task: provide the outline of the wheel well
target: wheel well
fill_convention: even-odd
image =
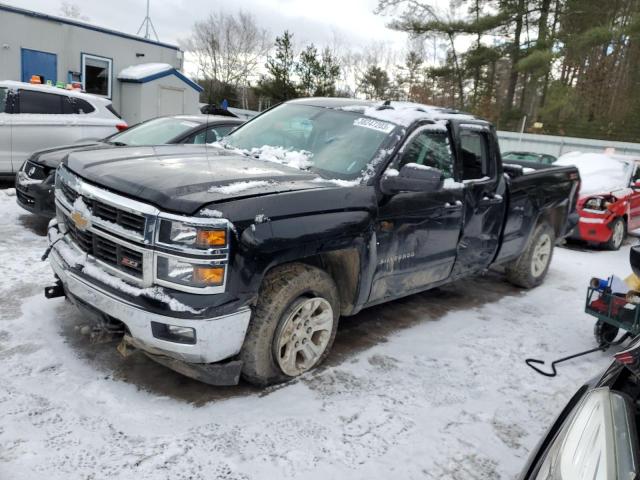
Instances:
[[[360,257],[357,249],[343,249],[314,255],[286,263],[303,263],[323,270],[329,274],[336,284],[340,299],[341,315],[349,315],[354,309],[358,289],[360,274]]]

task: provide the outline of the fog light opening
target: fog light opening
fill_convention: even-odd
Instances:
[[[151,329],[154,337],[162,340],[169,341],[174,343],[187,344],[191,345],[196,344],[196,332],[194,328],[165,324],[157,322],[151,322]]]

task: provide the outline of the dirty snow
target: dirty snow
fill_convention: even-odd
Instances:
[[[117,77],[120,80],[140,80],[150,76],[158,74],[166,71],[173,70],[173,66],[166,63],[145,63],[127,67],[120,71]]]
[[[211,387],[183,378],[137,353],[124,360],[115,351],[116,342],[92,345],[83,333],[84,316],[62,299],[46,300],[41,291],[54,280],[48,264],[39,260],[46,246],[45,224],[20,209],[7,191],[0,190],[0,262],[3,266],[0,295],[0,478],[13,480],[140,479],[360,479],[416,478],[431,480],[513,479],[524,465],[527,455],[577,387],[609,364],[612,352],[598,353],[561,365],[558,377],[551,379],[534,374],[523,362],[528,355],[549,360],[595,346],[592,331],[594,320],[583,313],[584,291],[591,276],[627,275],[629,246],[617,252],[557,249],[546,284],[528,293],[506,284],[499,275],[489,274],[370,309],[341,322],[334,349],[325,366],[288,384],[263,390],[244,385],[226,388]]]
[[[577,166],[581,179],[580,195],[601,194],[608,193],[628,187],[631,177],[634,157],[617,156],[598,153],[570,152],[558,158],[554,165],[565,166]]]

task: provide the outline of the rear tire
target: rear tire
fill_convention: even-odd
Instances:
[[[506,266],[506,275],[509,282],[517,286],[529,289],[537,286],[541,284],[546,276],[552,259],[555,242],[555,233],[553,228],[547,223],[541,223],[534,230],[527,246],[520,256],[515,260]]]
[[[614,251],[619,250],[626,236],[626,221],[622,218],[617,218],[612,222],[611,227],[612,233],[611,238],[604,245],[606,249]]]
[[[251,383],[264,386],[286,381],[316,367],[328,356],[337,330],[340,308],[339,295],[334,281],[324,270],[304,264],[296,263],[274,268],[264,279],[250,323],[246,338],[240,355],[243,362],[242,377]]]

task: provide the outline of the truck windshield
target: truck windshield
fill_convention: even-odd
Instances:
[[[238,129],[225,138],[224,143],[229,146],[248,151],[270,147],[280,147],[288,150],[306,153],[311,165],[310,169],[325,177],[335,177],[347,179],[354,179],[361,176],[388,135],[396,128],[395,124],[370,118],[354,112],[305,105],[285,104],[265,113]]]

